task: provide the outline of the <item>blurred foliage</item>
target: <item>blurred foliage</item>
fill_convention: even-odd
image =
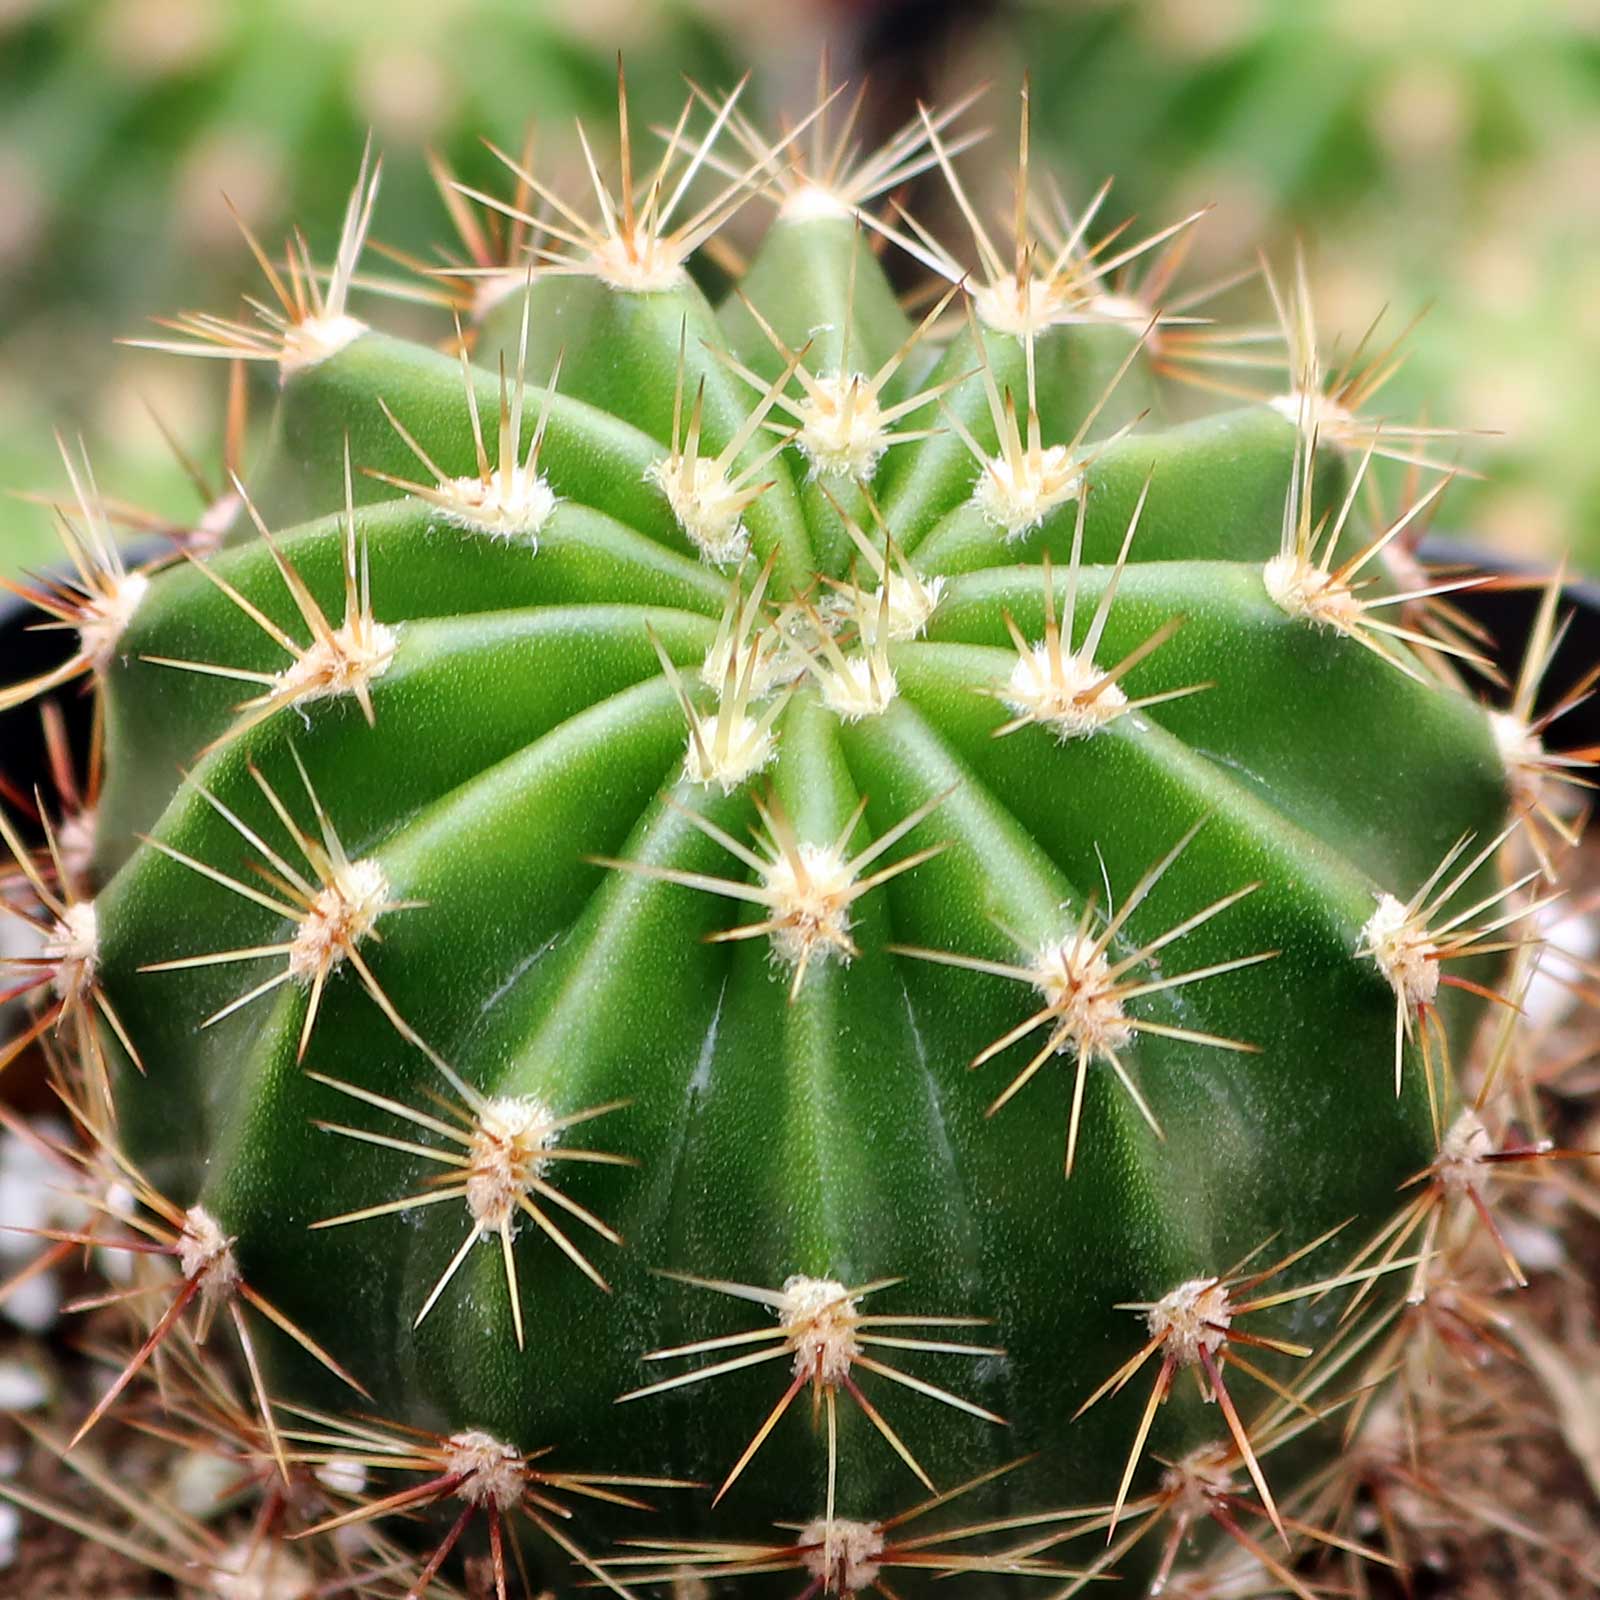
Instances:
[[[1038,142],[1078,201],[1114,173],[1112,215],[1136,212],[1154,223],[1214,201],[1194,250],[1194,279],[1232,267],[1256,242],[1286,264],[1298,233],[1311,255],[1320,325],[1350,346],[1380,309],[1394,332],[1430,305],[1407,364],[1373,409],[1500,434],[1462,442],[1462,457],[1487,477],[1453,487],[1441,517],[1512,555],[1537,558],[1571,547],[1591,570],[1600,570],[1600,301],[1600,3],[1575,0],[1025,0],[996,44],[1000,75],[1031,70]]]

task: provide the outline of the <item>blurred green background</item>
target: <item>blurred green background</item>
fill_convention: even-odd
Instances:
[[[293,218],[325,256],[369,126],[387,159],[375,238],[421,255],[448,230],[420,153],[432,145],[477,181],[496,181],[479,135],[515,145],[532,116],[542,131],[540,170],[571,171],[571,117],[611,127],[615,52],[625,52],[638,121],[670,118],[683,98],[682,74],[724,87],[754,67],[753,108],[803,112],[824,39],[840,72],[872,69],[868,117],[881,134],[912,113],[917,94],[948,97],[987,77],[997,85],[980,113],[996,135],[969,159],[1003,209],[1002,164],[1014,154],[1015,86],[1025,65],[1032,75],[1037,142],[1075,203],[1116,174],[1108,218],[1133,212],[1152,225],[1213,202],[1191,258],[1196,280],[1306,239],[1324,332],[1351,342],[1384,304],[1396,329],[1431,300],[1412,358],[1377,409],[1498,434],[1465,442],[1463,456],[1487,475],[1453,489],[1440,523],[1528,559],[1569,548],[1600,571],[1600,112],[1600,0],[1021,0],[1011,5],[964,0],[672,0],[0,0],[0,487],[57,488],[52,427],[85,432],[106,489],[181,515],[189,493],[141,403],[146,398],[197,448],[216,438],[223,369],[114,347],[114,336],[149,333],[148,315],[195,307],[231,313],[255,276],[222,193],[274,248]],[[0,519],[0,570],[13,570],[51,548],[45,515],[18,505]]]

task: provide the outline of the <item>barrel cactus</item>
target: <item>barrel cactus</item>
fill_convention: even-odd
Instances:
[[[870,158],[832,95],[787,139],[767,141],[730,98],[696,97],[648,170],[629,153],[587,206],[515,168],[521,201],[464,195],[539,228],[530,259],[501,265],[445,351],[376,332],[350,303],[379,173],[364,166],[331,272],[255,248],[272,294],[249,323],[184,316],[156,343],[255,362],[276,391],[274,418],[223,548],[137,571],[120,564],[86,468],[65,518],[79,573],[33,593],[81,642],[62,669],[9,701],[85,676],[101,698],[105,780],[81,872],[7,834],[36,894],[35,1025],[123,1203],[78,1238],[140,1241],[142,1337],[79,1436],[148,1374],[237,1373],[237,1434],[269,1476],[317,1477],[299,1532],[373,1523],[417,1552],[413,1593],[485,1550],[495,1584],[737,1594],[783,1572],[807,1594],[900,1593],[946,1573],[970,1596],[1163,1583],[1212,1523],[1285,1582],[1300,1493],[1334,1462],[1377,1335],[1427,1267],[1417,1196],[1476,1203],[1493,1142],[1452,1078],[1531,893],[1505,842],[1520,812],[1555,817],[1537,728],[1482,708],[1453,670],[1473,650],[1386,557],[1439,490],[1374,521],[1373,457],[1422,447],[1346,410],[1289,293],[1287,376],[1275,401],[1180,421],[1172,383],[1255,351],[1201,324],[1170,281],[1186,224],[1135,243],[1039,203],[1023,157],[1012,194],[971,194],[959,174],[962,119],[925,113]],[[943,179],[976,264],[882,197],[923,172]],[[763,205],[776,215],[718,302],[697,263]],[[885,265],[903,250],[936,290],[902,300]],[[284,1570],[323,1583],[314,1542],[285,1547]]]

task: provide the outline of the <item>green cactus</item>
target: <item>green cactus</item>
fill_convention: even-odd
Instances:
[[[286,306],[252,329],[186,318],[187,344],[260,360],[279,388],[271,441],[227,548],[152,576],[116,567],[82,478],[83,591],[43,596],[83,639],[53,683],[87,672],[105,694],[95,894],[40,879],[50,1008],[76,1039],[84,1123],[115,1139],[172,1275],[144,1344],[90,1424],[182,1318],[237,1331],[272,1453],[287,1471],[355,1459],[372,1473],[348,1520],[440,1503],[434,1539],[484,1511],[505,1583],[501,1520],[519,1507],[541,1532],[524,1553],[542,1582],[566,1584],[575,1561],[617,1589],[783,1568],[831,1595],[956,1571],[965,1596],[1090,1567],[1137,1585],[1164,1542],[1128,1538],[1220,1507],[1264,1549],[1295,1486],[1339,1455],[1341,1418],[1306,1413],[1356,1371],[1349,1303],[1388,1314],[1388,1273],[1421,1268],[1397,1190],[1430,1162],[1481,1158],[1450,1079],[1517,904],[1497,873],[1512,803],[1542,812],[1543,749],[1522,719],[1491,720],[1448,669],[1464,647],[1379,569],[1409,517],[1368,528],[1361,491],[1377,434],[1334,409],[1303,341],[1286,402],[1166,423],[1167,378],[1206,350],[1156,303],[1104,288],[1105,251],[1019,207],[1015,241],[991,242],[953,171],[954,123],[925,117],[870,161],[846,162],[851,129],[767,148],[730,98],[641,178],[629,161],[595,215],[561,203],[536,268],[513,268],[460,359],[371,330],[346,302],[378,178],[362,174],[330,281],[276,267]],[[924,167],[943,167],[979,243],[973,278],[921,229],[873,213],[880,194]],[[754,192],[777,211],[736,292],[713,306],[687,267]],[[917,322],[890,287],[872,229],[898,236],[949,282]],[[893,1516],[976,1479],[960,1505],[900,1534]],[[607,1558],[614,1536],[658,1543]]]

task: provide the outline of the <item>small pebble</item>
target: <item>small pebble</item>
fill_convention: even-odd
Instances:
[[[367,1478],[366,1467],[358,1461],[337,1458],[317,1467],[314,1474],[320,1483],[334,1493],[355,1497],[360,1496],[365,1490]]]
[[[1551,948],[1542,954],[1524,999],[1524,1010],[1533,1028],[1545,1027],[1560,1021],[1576,1005],[1576,996],[1569,983],[1557,979],[1574,977],[1574,963],[1590,962],[1600,948],[1600,930],[1593,916],[1567,914],[1561,907],[1547,907],[1536,919],[1537,930]]]
[[[219,1455],[187,1451],[173,1463],[170,1472],[171,1498],[177,1510],[202,1522],[216,1515],[226,1495],[238,1485],[239,1466]]]
[[[28,1333],[42,1333],[54,1326],[61,1314],[61,1290],[54,1272],[43,1272],[16,1287],[5,1302],[4,1312],[14,1324]]]
[[[50,1398],[50,1385],[36,1367],[20,1359],[0,1360],[0,1412],[36,1410]]]

